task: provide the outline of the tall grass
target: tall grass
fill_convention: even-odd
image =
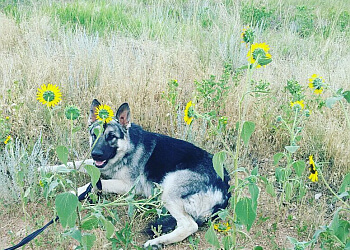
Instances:
[[[243,154],[242,163],[250,167],[258,163],[264,173],[269,174],[273,168],[271,160],[274,153],[283,150],[287,134],[275,127],[275,117],[283,113],[283,104],[289,103],[289,95],[283,90],[288,79],[297,80],[307,88],[308,78],[315,73],[322,75],[331,86],[345,89],[350,87],[350,23],[349,0],[340,1],[311,1],[291,0],[285,1],[181,0],[151,1],[134,0],[122,1],[52,1],[0,1],[0,98],[1,116],[10,116],[11,135],[30,147],[34,145],[41,132],[43,147],[49,149],[52,144],[64,145],[68,143],[67,124],[62,118],[63,108],[57,108],[52,118],[36,100],[36,90],[43,83],[57,84],[63,92],[62,106],[73,103],[82,109],[82,116],[78,123],[82,129],[77,133],[76,154],[78,158],[84,155],[88,146],[86,122],[91,101],[94,97],[115,108],[125,101],[129,102],[132,109],[133,121],[152,131],[170,134],[173,130],[176,137],[183,137],[184,129],[171,124],[168,114],[173,111],[162,96],[170,79],[177,79],[179,84],[179,105],[183,107],[191,99],[195,89],[194,82],[209,79],[210,75],[221,76],[225,64],[232,64],[232,76],[237,77],[229,82],[232,88],[222,113],[230,118],[228,127],[233,131],[237,117],[237,98],[242,91],[236,82],[245,81],[245,76],[237,74],[237,68],[246,63],[246,46],[241,43],[240,34],[243,27],[249,25],[256,30],[257,37],[256,42],[266,42],[270,45],[274,63],[255,72],[255,77],[270,83],[272,93],[259,103],[248,102],[247,116],[256,122],[256,130],[251,140],[249,148]],[[316,154],[320,160],[330,163],[324,173],[336,185],[341,181],[341,177],[350,170],[350,134],[343,119],[340,107],[336,106],[331,109],[313,110],[312,120],[306,125],[301,145],[304,150],[297,155],[306,159],[310,153]],[[203,125],[194,125],[194,142],[214,153],[218,145],[209,136],[202,136]],[[58,160],[47,149],[52,164]],[[54,128],[48,126],[48,119],[53,119]],[[5,153],[3,143],[0,149]],[[179,112],[179,122],[183,118]]]

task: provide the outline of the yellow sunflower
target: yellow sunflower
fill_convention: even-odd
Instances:
[[[224,223],[222,223],[214,224],[213,227],[216,231],[221,232],[228,232],[231,228],[228,222]]]
[[[49,84],[46,86],[44,83],[37,91],[37,100],[43,104],[43,105],[47,105],[49,107],[53,107],[58,104],[61,100],[61,97],[62,95],[59,88],[55,85]]]
[[[309,88],[314,89],[314,93],[316,94],[320,94],[322,93],[324,89],[325,83],[323,78],[316,74],[313,74],[311,78],[309,78]]]
[[[254,64],[258,59],[257,64],[257,68],[260,68],[261,66],[265,66],[271,62],[272,61],[271,56],[268,52],[270,48],[269,47],[266,43],[256,43],[251,45],[250,50],[249,50],[247,55],[248,61],[250,64]]]
[[[189,101],[186,106],[184,113],[184,121],[189,125],[191,124],[194,118],[193,110],[193,106],[192,101]]]
[[[304,102],[303,100],[299,100],[301,101],[291,102],[290,104],[293,109],[295,108],[296,109],[300,110],[304,109]]]
[[[316,169],[315,163],[313,159],[313,157],[311,154],[309,157],[309,168],[310,174],[309,179],[313,182],[317,182],[318,180],[318,173]]]
[[[96,109],[95,113],[96,115],[96,119],[97,119],[104,122],[104,123],[108,123],[113,119],[114,115],[113,110],[107,105],[99,105]]]

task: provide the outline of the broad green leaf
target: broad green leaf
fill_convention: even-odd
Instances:
[[[255,123],[248,121],[247,121],[243,123],[243,126],[241,136],[243,141],[246,147],[248,145],[249,141],[250,138],[255,129]]]
[[[65,165],[67,165],[68,159],[68,149],[64,146],[58,146],[56,149],[56,153],[60,161]]]
[[[339,189],[338,193],[342,193],[347,191],[350,190],[350,173],[348,173],[344,178],[342,183]]]
[[[343,97],[344,96],[338,96],[334,97],[330,97],[326,100],[325,105],[326,103],[326,107],[331,108],[335,105],[336,102],[340,101]]]
[[[344,91],[343,94],[344,97],[349,104],[350,102],[350,91]]]
[[[350,223],[347,221],[340,219],[339,214],[339,210],[334,214],[333,219],[329,227],[329,228],[333,230],[335,236],[343,242],[345,242],[345,241],[349,235]]]
[[[114,226],[109,220],[105,219],[103,222],[103,225],[106,231],[106,238],[111,238],[113,235],[115,229]]]
[[[277,165],[280,160],[281,160],[284,155],[285,154],[280,152],[278,153],[277,153],[273,156],[274,164],[275,165]]]
[[[220,247],[220,243],[214,230],[213,225],[212,223],[211,225],[205,234],[205,237],[206,241],[215,247],[219,249]]]
[[[253,248],[255,249],[253,250],[263,250],[263,247],[259,246],[257,246]]]
[[[277,182],[282,182],[286,180],[286,172],[285,174],[286,170],[284,168],[278,167],[275,170],[275,175]]]
[[[222,180],[224,180],[224,163],[226,159],[226,153],[222,151],[215,154],[214,153],[213,160],[213,165],[214,169],[218,175],[219,175]]]
[[[57,195],[55,201],[55,207],[61,223],[64,228],[68,226],[70,228],[74,226],[77,218],[77,211],[76,211],[78,204],[78,197],[72,193],[66,192],[67,193],[62,193]]]
[[[84,250],[89,250],[93,247],[94,243],[96,240],[96,236],[92,234],[83,234],[82,237],[82,239],[81,243],[83,247]]]
[[[257,203],[259,195],[259,191],[260,193],[258,186],[254,183],[250,183],[248,186],[249,191],[252,199],[252,207],[254,210],[256,214],[257,204],[259,203]]]
[[[91,165],[85,165],[84,167],[89,175],[90,175],[91,179],[91,184],[92,182],[93,187],[95,187],[97,182],[98,182],[99,179],[101,174],[99,169],[95,166]]]
[[[69,228],[71,229],[66,232],[62,234],[65,236],[67,236],[71,237],[79,242],[81,242],[82,235],[80,230],[76,229],[78,228],[76,227],[73,228]]]
[[[300,146],[285,146],[285,149],[289,152],[293,154],[294,153],[298,150]]]
[[[298,177],[301,177],[303,174],[305,170],[306,164],[305,166],[305,162],[301,160],[297,161],[296,161],[292,163],[292,166],[294,170],[295,170]]]
[[[92,215],[91,216],[87,216],[89,217],[83,219],[81,223],[81,228],[87,230],[91,230],[98,227],[99,221],[99,220],[96,216]]]
[[[242,224],[246,225],[248,231],[250,231],[250,229],[256,217],[256,210],[255,212],[252,206],[252,201],[250,198],[244,197],[237,203],[235,211],[239,220]]]

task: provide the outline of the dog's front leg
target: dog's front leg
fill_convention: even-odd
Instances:
[[[103,192],[107,193],[111,193],[124,194],[128,192],[132,187],[133,186],[132,183],[122,180],[117,179],[113,179],[103,180],[101,178],[102,190]],[[78,188],[78,195],[82,194],[87,188],[90,184],[90,183]]]
[[[67,167],[70,169],[72,169],[76,168],[79,172],[86,173],[86,171],[84,167],[82,166],[89,165],[93,165],[93,161],[94,162],[92,159],[88,159],[84,161],[68,162],[67,161],[67,165],[61,164],[62,165],[45,166],[39,167],[38,171],[41,171],[53,173],[58,172],[63,169]]]

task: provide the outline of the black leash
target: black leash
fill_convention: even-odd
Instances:
[[[37,230],[31,234],[22,239],[19,243],[11,247],[4,249],[5,250],[13,250],[18,248],[26,244],[35,238],[41,233],[50,225],[59,220],[59,218],[57,215],[56,218],[50,221],[45,225],[41,228]],[[81,201],[87,198],[88,194],[92,191],[92,185],[90,182],[90,184],[83,193],[78,196],[79,201]],[[96,185],[96,186],[98,190],[102,190],[102,184],[100,179],[99,179]]]

